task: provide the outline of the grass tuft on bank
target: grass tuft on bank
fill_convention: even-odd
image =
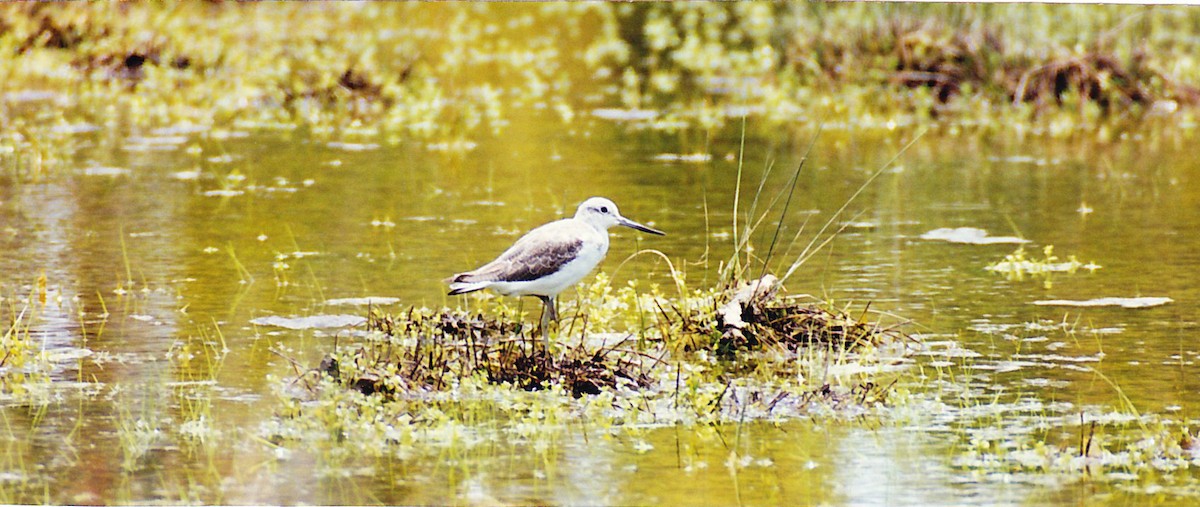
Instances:
[[[490,316],[466,311],[414,309],[395,315],[372,314],[363,337],[342,339],[320,363],[281,384],[282,410],[263,436],[272,441],[322,439],[332,430],[364,446],[386,426],[420,434],[443,431],[446,424],[469,424],[477,428],[556,427],[571,421],[598,423],[603,427],[672,424],[712,424],[753,420],[781,421],[820,414],[846,418],[887,405],[895,377],[912,362],[904,356],[914,342],[893,326],[868,323],[882,317],[870,312],[854,316],[817,303],[799,304],[777,294],[773,285],[770,296],[738,302],[738,289],[690,291],[683,305],[662,294],[656,286],[640,292],[634,283],[614,292],[603,274],[594,283],[581,289],[579,301],[562,305],[564,317],[549,354],[543,349],[540,335],[528,323],[534,319],[505,306],[503,300],[488,303]],[[726,319],[736,311],[744,318],[738,333],[749,339],[734,344],[722,338],[734,329]],[[865,331],[856,339],[847,339],[850,327]],[[704,309],[678,313],[668,308]]]

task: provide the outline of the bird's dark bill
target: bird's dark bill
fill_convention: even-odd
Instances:
[[[621,218],[620,226],[621,225],[635,229],[644,232],[657,235],[665,235],[665,233],[661,231],[651,228],[628,219]]]

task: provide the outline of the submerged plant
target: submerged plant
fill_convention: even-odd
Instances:
[[[8,308],[3,308],[7,320],[0,343],[0,391],[6,396],[19,396],[26,393],[30,384],[47,381],[50,368],[45,352],[32,332],[42,308],[46,303],[45,277],[43,276],[18,308],[18,298],[7,298]]]

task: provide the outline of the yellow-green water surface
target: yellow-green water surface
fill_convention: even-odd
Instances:
[[[1139,413],[1187,423],[1196,411],[1195,318],[1200,185],[1185,136],[1170,133],[1107,144],[1029,139],[998,142],[928,133],[848,207],[843,233],[787,282],[789,292],[866,303],[915,321],[910,327],[926,344],[894,417],[882,423],[835,417],[775,423],[689,427],[603,428],[577,423],[549,428],[540,440],[487,432],[487,444],[410,443],[380,459],[360,459],[329,446],[277,446],[262,437],[277,408],[273,387],[296,372],[272,347],[309,366],[332,347],[338,330],[291,330],[250,324],[264,316],[363,315],[365,308],[325,304],[328,300],[368,296],[398,299],[391,307],[487,306],[478,300],[446,298],[443,277],[489,260],[529,227],[566,215],[588,195],[610,196],[628,216],[669,232],[663,239],[614,230],[612,251],[601,269],[621,284],[631,279],[662,283],[666,267],[648,255],[615,267],[639,246],[661,250],[686,269],[690,284],[716,282],[716,260],[729,256],[738,133],[726,133],[700,148],[596,118],[567,131],[530,116],[517,130],[450,157],[419,144],[340,146],[299,131],[129,133],[104,130],[67,135],[56,141],[71,146],[70,174],[35,182],[5,174],[0,198],[4,255],[0,262],[6,316],[17,317],[44,273],[46,301],[29,333],[54,363],[49,384],[30,381],[4,395],[3,492],[11,502],[436,503],[709,503],[1039,503],[1193,491],[1190,472],[1131,471],[1128,478],[1094,484],[1086,473],[1004,472],[966,459],[975,447],[1030,435],[1058,447],[1077,438],[1079,413],[1120,430],[1125,395]],[[807,217],[802,245],[913,133],[825,129],[803,171],[781,236],[790,239]],[[1017,281],[984,269],[1017,249],[1015,244],[972,245],[922,239],[926,232],[945,227],[971,227],[1028,240],[1028,257],[1039,258],[1044,244],[1101,268]],[[781,190],[807,139],[785,141],[747,138],[744,187],[755,186],[769,158],[776,166],[764,193]],[[1034,301],[1095,299],[1103,297],[1169,297],[1174,302],[1151,308],[1039,306]],[[704,162],[670,161],[660,155],[698,152],[713,155]],[[128,149],[149,142],[163,149]]]

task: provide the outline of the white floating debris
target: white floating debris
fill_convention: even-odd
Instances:
[[[209,386],[215,386],[219,384],[216,380],[197,380],[193,381],[178,381],[166,382],[162,385],[165,387],[186,387]]]
[[[174,138],[175,137],[210,131],[211,127],[206,125],[200,125],[189,123],[181,123],[175,125],[154,129],[150,132],[153,136]]]
[[[633,446],[634,450],[638,452],[639,454],[643,454],[649,451],[654,449],[654,446],[644,440],[640,440],[635,442]]]
[[[1152,115],[1169,115],[1177,111],[1179,107],[1179,103],[1174,100],[1155,100],[1151,105],[1149,112]]]
[[[252,319],[250,323],[254,325],[280,327],[295,330],[322,328],[334,328],[363,325],[367,319],[361,316],[339,314],[341,315],[317,315],[305,317],[293,317],[269,316]]]
[[[50,132],[58,134],[78,134],[91,132],[100,130],[100,127],[89,123],[77,123],[73,124],[62,124],[51,127]]]
[[[1172,298],[1164,297],[1136,297],[1132,298],[1122,297],[1106,297],[1087,300],[1041,300],[1032,302],[1034,305],[1045,306],[1062,306],[1085,307],[1108,306],[1119,306],[1125,308],[1144,308],[1164,305],[1173,302]]]
[[[1091,262],[1085,264],[1075,260],[1069,262],[1057,263],[1048,263],[1023,260],[1021,261],[1003,261],[985,267],[986,270],[995,271],[1005,273],[1028,273],[1033,274],[1049,272],[1071,272],[1080,269],[1084,269],[1090,271],[1094,271],[1103,267],[1093,262]]]
[[[131,136],[126,139],[126,144],[121,147],[126,151],[168,151],[175,150],[190,139],[186,136]]]
[[[172,173],[172,177],[176,179],[186,181],[197,180],[201,177],[202,173],[199,169],[195,170],[188,170],[180,171]]]
[[[243,195],[244,191],[240,190],[226,189],[221,190],[210,190],[203,193],[204,196],[215,197],[231,197]]]
[[[379,144],[371,143],[358,143],[336,142],[329,142],[326,146],[332,149],[354,152],[376,150],[381,146]]]
[[[437,152],[468,152],[474,150],[477,146],[476,142],[464,140],[460,140],[456,141],[435,143],[430,143],[426,145],[426,150]]]
[[[953,243],[983,245],[987,244],[1022,243],[1029,243],[1029,240],[1013,236],[1003,236],[991,237],[986,230],[970,227],[961,227],[957,228],[941,228],[930,231],[920,236],[921,239],[930,240],[939,240]]]
[[[285,260],[289,258],[298,259],[317,256],[321,255],[321,252],[311,251],[294,251],[289,253],[280,253],[276,254],[276,260]]]
[[[380,220],[376,219],[370,222],[370,225],[374,227],[380,227],[391,228],[395,227],[395,223],[389,219]]]
[[[1017,164],[1033,164],[1039,166],[1056,165],[1062,162],[1058,159],[1054,159],[1040,158],[1031,156],[1019,155],[1003,157],[992,156],[987,158],[990,161]]]
[[[621,121],[653,120],[658,116],[657,112],[652,110],[632,109],[606,108],[599,108],[594,110],[590,113],[595,117],[608,120]]]
[[[127,169],[118,167],[98,166],[85,168],[81,173],[88,176],[104,176],[113,177],[127,175],[131,172]]]
[[[51,362],[58,363],[73,361],[92,356],[94,352],[89,349],[69,347],[67,348],[54,349],[46,351],[46,359]]]
[[[712,160],[712,155],[705,153],[680,154],[662,153],[651,158],[656,161],[669,162],[694,163],[704,163]]]
[[[237,139],[249,137],[249,132],[232,130],[218,129],[220,130],[215,130],[209,133],[209,135],[212,139],[219,140]]]
[[[32,90],[22,90],[18,91],[10,92],[4,94],[5,101],[12,102],[28,102],[41,101],[58,100],[64,98],[61,94],[52,91]]]
[[[360,297],[358,298],[344,298],[332,299],[325,301],[325,305],[346,305],[361,306],[371,305],[375,306],[397,304],[401,299],[393,297]]]

